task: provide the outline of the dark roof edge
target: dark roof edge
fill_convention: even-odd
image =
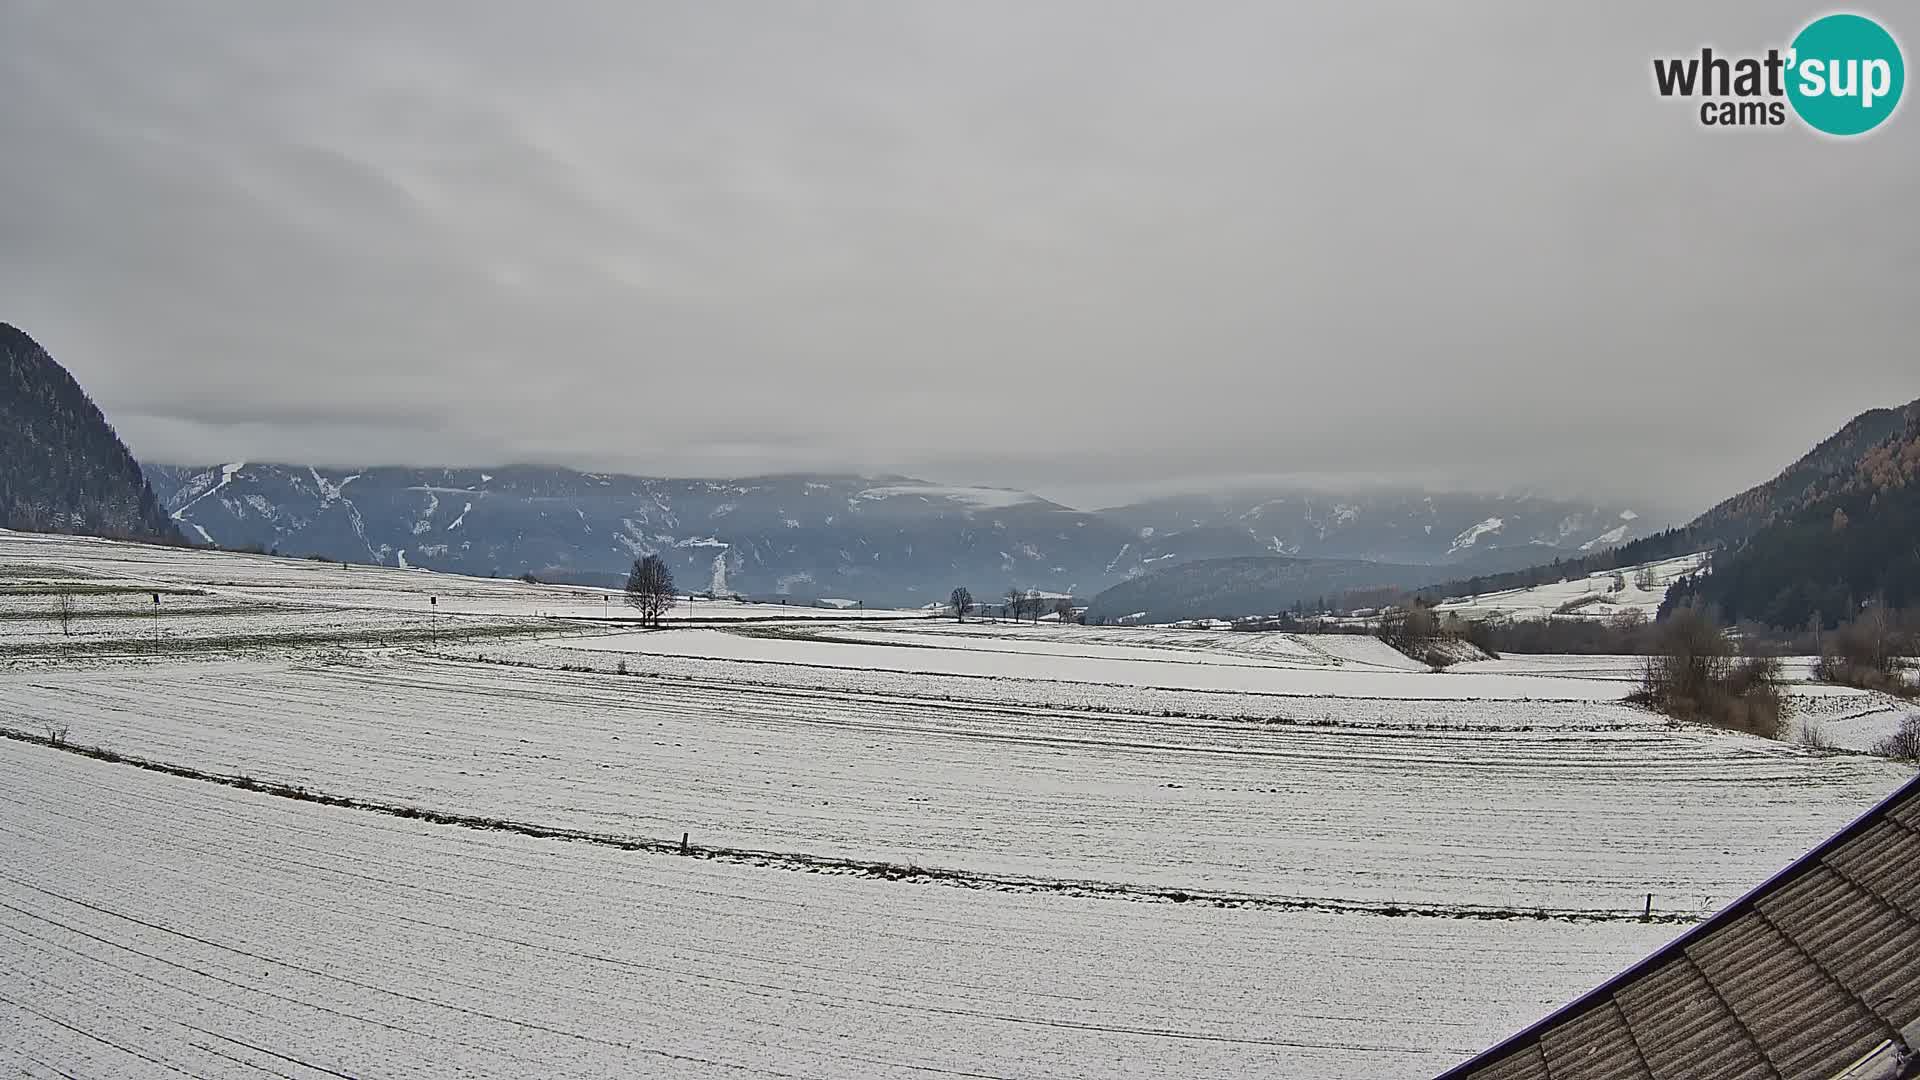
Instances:
[[[1597,987],[1512,1036],[1441,1074],[1435,1080],[1457,1080],[1537,1043],[1547,1030],[1569,1021],[1604,1002],[1616,990],[1663,963],[1695,941],[1746,914],[1760,899],[1817,867],[1824,856],[1885,817],[1892,808],[1910,798],[1920,798],[1920,775],[1916,775],[1838,832],[1749,891],[1727,907]]]

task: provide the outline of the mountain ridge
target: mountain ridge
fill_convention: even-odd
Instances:
[[[1920,606],[1920,452],[1920,401],[1894,411],[1901,425],[1899,431],[1862,447],[1861,431],[1842,429],[1853,457],[1827,456],[1817,469],[1789,478],[1790,496],[1752,516],[1762,522],[1738,542],[1715,553],[1701,572],[1670,589],[1663,612],[1685,603],[1705,605],[1730,621],[1751,620],[1784,629],[1799,629],[1813,622],[1828,628],[1854,617],[1864,604],[1877,599],[1893,609]]]
[[[163,512],[140,465],[75,378],[23,329],[0,321],[0,527],[32,531],[81,533],[119,538],[176,541],[180,538]]]
[[[1088,595],[1155,567],[1199,558],[1291,553],[1305,557],[1376,558],[1470,566],[1511,566],[1543,545],[1576,547],[1619,528],[1643,529],[1646,519],[1623,507],[1530,496],[1278,494],[1244,503],[1218,502],[1204,514],[1158,501],[1088,512],[1018,489],[937,483],[895,473],[773,473],[741,478],[669,478],[524,465],[480,468],[353,467],[237,462],[213,467],[150,465],[148,471],[172,515],[186,532],[219,545],[486,574],[527,572],[571,580],[611,582],[640,554],[663,553],[681,582],[760,595],[858,597],[874,602],[923,604],[940,600],[956,584],[990,596],[1011,585]]]
[[[1872,408],[1857,415],[1767,480],[1720,501],[1683,526],[1630,539],[1623,534],[1573,554],[1528,566],[1438,581],[1395,582],[1436,600],[1523,588],[1719,548],[1702,573],[1675,584],[1668,605],[1694,600],[1716,606],[1726,618],[1753,618],[1779,627],[1798,628],[1813,616],[1832,626],[1871,591],[1898,605],[1920,602],[1920,545],[1905,553],[1896,543],[1901,530],[1920,531],[1920,399],[1901,406]],[[1259,606],[1269,595],[1280,596],[1293,570],[1280,563],[1268,567],[1269,583],[1247,565],[1218,568],[1242,583],[1241,601],[1226,605],[1223,590],[1205,579],[1205,567],[1197,564],[1157,591],[1162,618],[1272,614]],[[1152,591],[1130,581],[1121,598],[1095,597],[1094,610],[1103,615],[1137,602],[1123,598]]]

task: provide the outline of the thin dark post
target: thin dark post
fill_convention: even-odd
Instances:
[[[680,854],[685,855],[689,853],[689,833],[683,832],[683,836],[680,845]]]
[[[1650,921],[1651,915],[1651,910],[1652,894],[1648,893],[1646,899],[1646,904],[1643,916],[1643,921]]]

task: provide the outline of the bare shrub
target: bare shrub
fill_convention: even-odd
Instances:
[[[1654,632],[1641,611],[1629,608],[1606,618],[1549,618],[1509,619],[1474,623],[1465,637],[1488,653],[1608,655],[1649,655],[1657,651]]]
[[[45,726],[46,739],[52,746],[61,747],[66,745],[70,727],[66,725],[54,725],[50,724]]]
[[[1874,754],[1905,761],[1920,761],[1920,714],[1913,714],[1903,718],[1899,728],[1893,733],[1875,743],[1871,749]]]
[[[1881,692],[1908,698],[1920,696],[1920,689],[1904,673],[1883,671],[1874,667],[1848,663],[1841,657],[1823,655],[1813,664],[1812,675],[1816,680],[1833,684]]]
[[[1893,613],[1878,602],[1865,608],[1854,620],[1843,624],[1821,638],[1821,655],[1814,665],[1813,674],[1817,680],[1908,697],[1920,696],[1920,689],[1907,675],[1908,662],[1904,657],[1915,645]]]
[[[1499,659],[1501,655],[1497,649],[1496,632],[1493,624],[1486,621],[1475,621],[1465,624],[1461,631],[1462,638],[1475,646],[1492,659]]]
[[[1381,611],[1377,635],[1380,640],[1410,658],[1424,661],[1431,646],[1440,633],[1440,622],[1432,602],[1422,598],[1416,598],[1409,606],[1386,608]]]
[[[1731,642],[1714,620],[1694,607],[1680,608],[1656,627],[1659,651],[1647,659],[1640,688],[1627,700],[1656,709],[1674,718],[1777,739],[1783,736],[1788,701],[1781,685],[1781,663],[1776,657],[1735,657]]]
[[[1822,750],[1834,750],[1834,745],[1826,733],[1824,726],[1812,719],[1802,720],[1799,730],[1799,741],[1801,745],[1811,749]]]

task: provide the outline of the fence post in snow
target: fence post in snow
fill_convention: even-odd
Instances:
[[[689,833],[683,831],[683,836],[680,845],[680,854],[685,855],[689,853]]]
[[[1646,904],[1643,916],[1643,921],[1650,921],[1651,915],[1651,908],[1652,894],[1648,893],[1646,899]]]

